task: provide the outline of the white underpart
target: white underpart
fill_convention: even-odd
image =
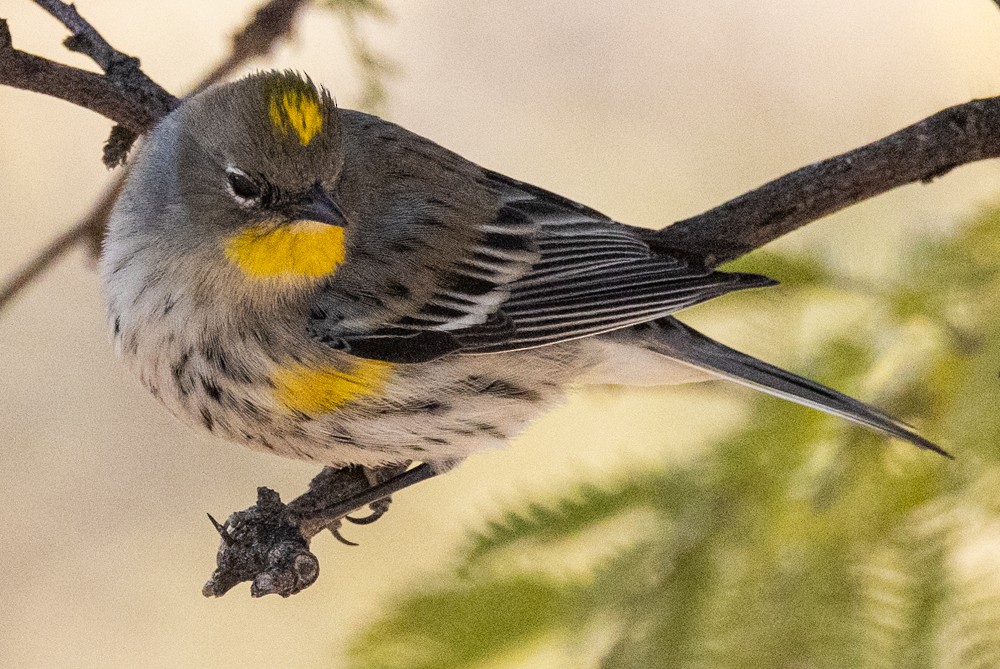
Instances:
[[[619,385],[652,386],[673,385],[711,380],[716,377],[710,373],[687,364],[631,344],[626,344],[594,338],[584,340],[587,346],[597,349],[595,357],[601,361],[575,380],[576,383],[587,385]]]

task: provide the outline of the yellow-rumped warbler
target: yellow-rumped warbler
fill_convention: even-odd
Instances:
[[[293,73],[267,72],[209,89],[187,100],[158,125],[140,149],[111,218],[101,266],[117,350],[153,394],[180,417],[251,447],[334,466],[353,463],[370,466],[416,460],[442,468],[485,446],[503,444],[558,399],[567,384],[666,384],[722,377],[828,412],[937,452],[939,448],[900,422],[860,401],[721,345],[672,318],[669,314],[731,291],[772,285],[768,277],[715,271],[662,245],[658,232],[624,225],[582,205],[478,166],[420,136],[373,116],[336,107],[328,93]]]

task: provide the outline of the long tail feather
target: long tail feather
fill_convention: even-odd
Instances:
[[[831,414],[836,415],[884,434],[898,438],[950,458],[950,454],[937,445],[916,433],[911,427],[869,405],[810,380],[781,369],[721,344],[672,318],[664,318],[655,322],[656,332],[654,343],[658,352],[706,371],[714,375],[746,385],[778,397]]]

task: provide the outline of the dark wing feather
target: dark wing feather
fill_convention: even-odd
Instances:
[[[514,328],[512,332],[498,332],[483,326],[470,328],[455,334],[463,353],[491,353],[535,347],[598,334],[649,321],[734,290],[774,284],[772,280],[760,276],[711,272],[680,262],[665,262],[655,259],[629,260],[592,266],[580,274],[575,267],[567,271],[568,276],[551,275],[542,283],[533,282],[530,272],[524,281],[531,284],[522,288],[519,281],[510,287],[510,296],[502,308]]]
[[[457,260],[432,298],[414,312],[376,330],[341,339],[355,355],[399,362],[422,362],[450,352],[483,354],[531,348],[594,335],[650,321],[731,291],[774,284],[773,280],[755,275],[716,272],[686,258],[650,248],[639,229],[616,223],[598,212],[551,193],[487,171],[479,181],[499,203],[495,223],[483,225],[480,245],[470,254]],[[513,261],[519,272],[505,271]]]
[[[536,246],[537,227],[531,219],[515,211],[501,211],[489,224],[477,226],[477,235],[467,247],[465,253],[457,258],[437,278],[438,288],[418,310],[401,318],[395,325],[406,328],[451,331],[483,323],[498,309],[507,296],[507,286],[530,270],[540,256]]]

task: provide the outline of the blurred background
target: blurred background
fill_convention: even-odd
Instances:
[[[814,474],[839,466],[921,481],[947,480],[954,489],[975,478],[983,499],[993,499],[977,474],[959,481],[926,457],[826,422],[815,428],[811,413],[758,403],[736,386],[578,392],[503,451],[478,454],[451,474],[399,495],[387,517],[370,527],[344,530],[357,549],[321,536],[312,544],[323,569],[318,584],[290,599],[251,600],[246,585],[215,601],[202,598],[199,589],[213,568],[217,539],[204,512],[222,517],[253,502],[258,484],[277,489],[286,501],[303,491],[315,467],[256,453],[189,430],[170,417],[115,361],[108,341],[97,280],[86,254],[77,250],[0,314],[0,575],[0,665],[15,667],[165,667],[658,666],[652,656],[628,652],[627,614],[612,625],[537,605],[560,622],[527,634],[497,623],[494,634],[525,642],[466,655],[448,647],[451,631],[431,628],[417,658],[386,642],[421,620],[419,593],[451,581],[474,545],[492,551],[504,533],[468,535],[528,499],[554,500],[588,480],[615,492],[638,471],[669,488],[674,472],[705,468],[715,452],[787,452],[790,430],[769,440],[766,428],[803,427],[795,466],[762,463],[827,490],[780,530],[801,537],[830,528],[830,504],[868,505],[858,488]],[[785,172],[866,143],[951,105],[1000,92],[1000,13],[990,0],[825,0],[574,2],[385,1],[391,20],[362,19],[358,29],[371,46],[395,64],[378,113],[485,166],[586,203],[624,222],[653,228],[701,212]],[[959,240],[971,219],[985,216],[1000,194],[1000,166],[992,162],[962,167],[929,185],[906,187],[814,224],[768,248],[804,264],[768,256],[753,267],[771,266],[788,285],[754,297],[735,296],[698,308],[686,319],[731,345],[903,411],[958,453],[969,438],[948,407],[909,392],[942,336],[926,312],[934,284],[970,263]],[[0,207],[3,229],[0,269],[6,275],[87,211],[110,177],[99,160],[110,122],[55,99],[0,87]],[[146,2],[79,0],[78,8],[117,48],[140,57],[147,73],[175,94],[183,92],[226,52],[229,36],[257,5],[245,0]],[[296,68],[329,87],[345,108],[363,103],[366,92],[339,15],[317,5],[302,14],[294,39],[255,67]],[[84,67],[92,65],[61,48],[63,28],[28,0],[1,0],[0,17],[8,19],[16,47]],[[644,523],[600,511],[590,521],[613,521],[595,546],[632,546]],[[912,630],[931,644],[922,666],[963,666],[939,626]],[[1000,580],[998,542],[948,555]],[[590,584],[594,550],[562,547],[558,571]],[[774,611],[799,612],[790,602],[831,602],[830,593],[795,579],[788,600],[775,596]],[[965,365],[985,409],[997,401],[996,369]],[[859,666],[846,663],[771,663],[758,659],[706,666]],[[495,609],[525,603],[525,592],[500,588]],[[839,444],[854,452],[887,454],[875,463],[843,455]],[[748,442],[731,437],[748,423],[764,430]],[[965,297],[972,303],[997,296],[974,285]],[[887,285],[914,287],[880,302]],[[943,491],[923,489],[908,511]],[[964,382],[941,361],[951,390]],[[979,452],[962,466],[975,467],[993,456]],[[846,331],[863,339],[834,350]],[[977,517],[996,535],[994,515]],[[939,246],[955,251],[947,258],[932,255]],[[634,490],[626,507],[645,503]],[[931,586],[913,597],[934,600]],[[981,224],[978,239],[995,239]],[[736,588],[733,576],[715,589]],[[842,483],[851,494],[828,493]]]

